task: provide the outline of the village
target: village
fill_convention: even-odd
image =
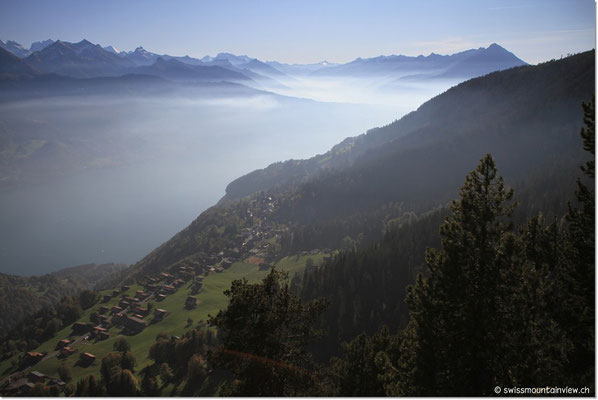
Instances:
[[[0,387],[0,394],[7,396],[26,395],[37,382],[60,389],[64,387],[65,382],[32,369],[40,362],[55,357],[59,359],[78,357],[76,365],[84,367],[93,364],[97,357],[92,352],[80,352],[72,347],[75,343],[88,342],[99,342],[110,338],[110,328],[116,328],[119,335],[134,336],[153,324],[157,323],[168,317],[171,311],[160,307],[160,304],[187,284],[190,291],[181,307],[190,311],[198,306],[197,294],[201,292],[205,276],[222,273],[236,262],[243,261],[257,266],[259,270],[268,270],[275,259],[275,255],[270,248],[288,228],[269,223],[268,217],[275,209],[276,201],[269,197],[251,200],[251,207],[247,211],[247,220],[252,222],[252,226],[242,229],[232,237],[233,246],[226,248],[215,254],[205,255],[201,254],[181,261],[152,276],[146,276],[138,284],[144,288],[131,293],[131,285],[123,285],[100,298],[100,305],[90,316],[90,322],[79,321],[74,323],[69,337],[58,338],[53,352],[26,352],[21,358],[20,371],[9,376]],[[109,308],[108,303],[114,304]]]

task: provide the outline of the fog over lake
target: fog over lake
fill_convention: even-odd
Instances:
[[[2,137],[23,139],[21,145],[2,143],[2,180],[15,183],[2,188],[0,195],[0,272],[22,275],[41,274],[65,267],[93,262],[135,262],[186,226],[203,211],[223,196],[226,185],[235,178],[274,162],[309,157],[322,153],[345,138],[363,133],[368,129],[389,123],[416,108],[425,100],[447,89],[453,82],[439,82],[426,86],[405,86],[385,93],[347,82],[295,80],[278,92],[287,96],[295,95],[302,99],[263,94],[235,97],[199,97],[177,95],[143,98],[136,97],[82,96],[38,99],[0,104],[0,132]]]

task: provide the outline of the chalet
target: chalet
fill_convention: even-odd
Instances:
[[[113,296],[111,296],[107,294],[103,296],[103,300],[101,300],[105,303],[110,301],[112,297]]]
[[[40,372],[36,371],[32,371],[27,376],[29,380],[30,381],[34,383],[43,382],[48,378],[48,376]]]
[[[38,371],[31,371],[27,376],[28,380],[34,383],[42,382],[42,383],[48,378],[50,378],[48,376]]]
[[[180,279],[176,279],[173,283],[173,287],[174,286],[177,288],[179,288],[184,285],[184,281]]]
[[[124,313],[122,311],[120,312],[115,314],[112,318],[112,323],[117,324],[118,324],[122,323],[125,317]]]
[[[160,319],[165,317],[167,313],[167,310],[161,309],[160,310],[159,308],[154,310],[154,316],[156,319]]]
[[[56,348],[60,349],[61,348],[68,346],[71,342],[71,340],[67,339],[61,339],[57,344]]]
[[[30,382],[25,378],[22,378],[7,386],[3,394],[10,395],[27,393],[34,387],[34,383]]]
[[[221,273],[225,271],[225,269],[221,266],[218,267],[214,270],[218,273]]]
[[[75,322],[72,328],[74,333],[78,335],[83,334],[89,331],[89,328],[88,324],[81,322]]]
[[[35,352],[28,352],[25,354],[25,358],[28,360],[33,361],[38,361],[42,359],[45,355],[43,353]]]
[[[233,262],[229,259],[226,259],[222,261],[221,266],[226,269],[232,266]]]
[[[168,297],[164,294],[159,294],[155,297],[157,297],[157,301],[162,301]]]
[[[139,290],[136,293],[136,298],[140,301],[148,297],[148,294],[143,291]]]
[[[132,331],[138,332],[141,331],[147,327],[147,322],[137,317],[127,316],[124,320],[123,322],[126,328]]]
[[[123,299],[123,300],[128,302],[131,303],[138,301],[140,300],[134,297],[129,296],[125,296]]]
[[[135,317],[142,320],[143,319],[143,315],[137,314],[135,314],[134,317]]]
[[[162,285],[161,290],[169,294],[172,294],[176,292],[176,288],[174,286],[170,285]]]
[[[111,312],[115,314],[118,313],[122,312],[124,310],[121,307],[117,306],[113,306],[111,310]]]
[[[130,304],[129,302],[125,300],[121,300],[118,305],[124,309],[128,308]]]
[[[106,315],[99,315],[99,318],[102,322],[103,323],[109,320],[109,317]]]
[[[97,332],[108,331],[104,328],[99,326],[95,326],[92,330],[96,332],[97,335]]]
[[[100,314],[104,314],[109,310],[108,307],[104,306],[100,306],[102,307],[99,307],[98,312]]]
[[[80,356],[81,361],[82,361],[85,363],[92,363],[94,362],[96,358],[95,355],[85,352],[87,353],[82,353]]]
[[[69,346],[66,346],[61,349],[60,350],[60,355],[63,357],[67,357],[71,355],[77,351],[78,350],[73,349]]]
[[[192,308],[196,307],[197,303],[197,298],[194,296],[188,296],[185,302],[185,306],[188,308]]]
[[[187,280],[191,278],[192,277],[192,273],[187,271],[180,271],[179,274],[179,276],[183,279]]]
[[[112,297],[114,297],[118,296],[118,295],[120,292],[116,290],[115,289],[112,293]]]
[[[130,286],[126,285],[122,285],[121,288],[121,292],[123,293],[129,290],[130,288]]]
[[[50,385],[54,385],[60,387],[58,388],[62,388],[66,386],[66,383],[60,379],[52,378],[49,382],[48,384]]]
[[[144,308],[137,306],[134,310],[135,312],[143,316],[150,314],[148,308]]]
[[[166,273],[161,273],[160,276],[160,278],[168,283],[172,282],[174,280],[174,276],[171,275]]]
[[[110,333],[104,330],[105,331],[99,331],[97,336],[99,340],[104,340],[109,338],[110,337]]]

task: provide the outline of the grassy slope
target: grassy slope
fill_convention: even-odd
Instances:
[[[269,271],[259,271],[256,265],[238,262],[222,273],[214,273],[207,276],[204,280],[203,288],[197,296],[199,305],[191,311],[184,308],[185,299],[190,293],[190,281],[162,302],[151,300],[154,309],[159,308],[165,309],[170,312],[162,321],[148,326],[145,330],[136,335],[126,337],[137,360],[136,372],[152,362],[147,358],[149,348],[159,333],[165,331],[172,335],[181,335],[200,321],[206,321],[209,315],[214,315],[220,310],[226,307],[227,299],[222,292],[229,288],[232,281],[238,279],[245,278],[251,283],[255,283],[261,280]],[[71,367],[74,382],[83,377],[93,373],[99,376],[99,368],[103,357],[112,350],[114,341],[120,330],[112,326],[109,330],[111,335],[109,339],[99,342],[91,341],[78,343],[70,347],[80,350],[63,361],[54,356],[31,367],[29,371],[36,370],[51,376],[57,377],[57,368],[62,361]],[[307,259],[311,258],[315,264],[320,264],[326,255],[321,253],[316,255],[304,256],[294,256],[283,258],[276,264],[279,269],[289,272],[290,279],[297,272],[303,271]],[[68,337],[72,330],[70,325],[57,333],[55,337],[39,346],[35,351],[41,351],[53,352],[58,340]],[[94,363],[86,367],[75,366],[81,352],[89,352],[96,355],[97,359]],[[84,312],[80,320],[88,323],[91,312],[96,311],[100,306],[104,305],[110,308],[118,303],[120,295],[107,303],[100,303]],[[0,363],[0,371],[4,374],[10,366],[10,359]],[[126,293],[133,296],[136,290],[143,289],[139,286],[133,286]],[[188,318],[193,319],[193,325],[186,327]],[[149,323],[153,316],[151,312],[145,319]],[[101,294],[110,294],[112,290],[101,292]]]

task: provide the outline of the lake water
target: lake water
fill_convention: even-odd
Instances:
[[[410,110],[413,106],[345,104],[279,101],[268,96],[248,99],[194,100],[177,98],[161,99],[65,98],[0,105],[0,120],[11,134],[57,135],[87,157],[117,154],[119,163],[107,168],[85,168],[76,173],[23,186],[0,194],[0,272],[22,275],[41,274],[65,267],[88,263],[118,262],[133,263],[185,227],[204,210],[218,200],[231,180],[270,163],[291,158],[306,158],[325,151],[346,137],[360,134],[373,127],[386,124]]]

